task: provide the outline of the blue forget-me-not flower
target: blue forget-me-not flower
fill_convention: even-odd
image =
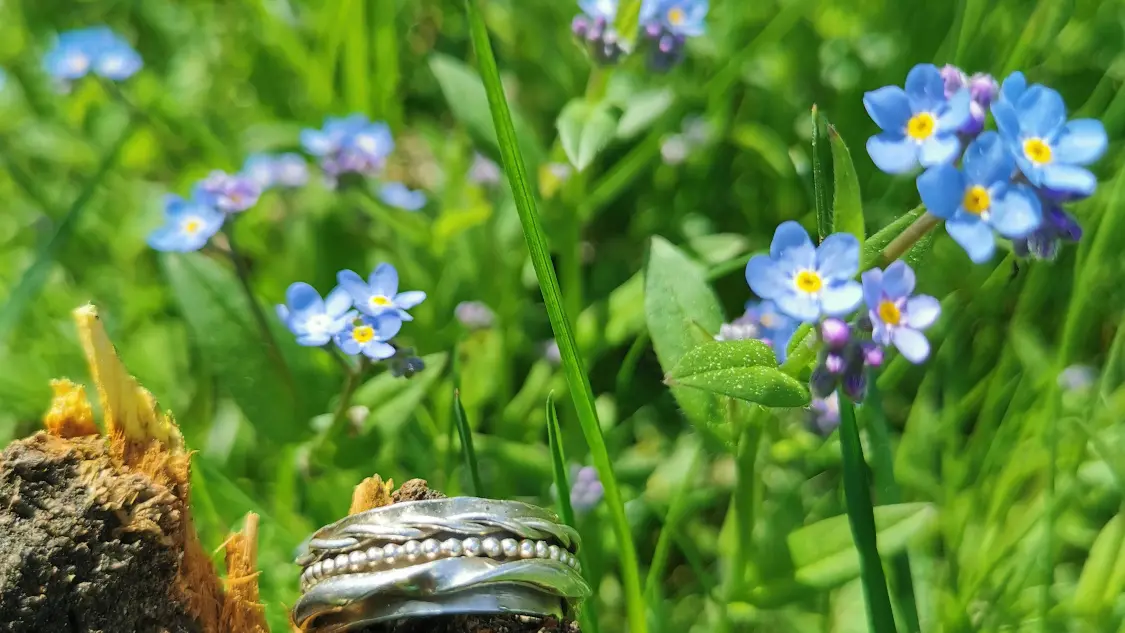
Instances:
[[[339,287],[330,292],[326,298],[322,298],[312,286],[303,282],[297,282],[290,285],[286,293],[286,304],[278,304],[275,308],[280,319],[297,338],[297,343],[304,346],[322,346],[332,341],[335,336],[343,331],[358,314],[352,309],[352,298],[347,291]]]
[[[1042,220],[1041,203],[1031,188],[1024,184],[1012,184],[1011,177],[1015,164],[997,133],[989,131],[982,134],[966,149],[960,170],[948,163],[932,167],[917,178],[917,185],[922,201],[931,213],[946,220],[946,228],[951,237],[964,248],[973,262],[982,263],[992,258],[995,248],[994,231],[1007,238],[1024,238],[1040,227]]]
[[[394,313],[385,313],[377,316],[363,315],[352,320],[335,337],[338,346],[345,353],[351,355],[361,354],[373,360],[383,360],[393,357],[397,349],[388,342],[401,330],[402,320]]]
[[[660,25],[663,31],[674,36],[689,37],[702,35],[706,29],[705,21],[709,10],[709,0],[645,0],[642,4],[640,19],[642,25],[655,23]]]
[[[300,136],[301,143],[307,152],[321,159],[321,167],[329,178],[333,180],[346,173],[355,173],[366,176],[376,175],[383,167],[387,157],[394,148],[394,141],[389,127],[383,122],[370,122],[364,115],[354,114],[344,118],[328,117],[322,129],[304,129]]]
[[[208,177],[196,184],[193,190],[193,196],[199,201],[212,206],[222,211],[232,213],[245,211],[256,204],[261,194],[261,189],[252,178],[242,175],[232,175],[216,169],[210,173]]]
[[[886,270],[874,269],[864,272],[862,276],[863,295],[872,325],[872,340],[879,345],[894,345],[910,363],[920,363],[928,357],[930,349],[929,342],[921,332],[933,324],[940,314],[940,303],[933,297],[926,295],[913,295],[915,280],[914,271],[904,262],[900,260],[888,266]]]
[[[308,180],[308,165],[300,155],[291,152],[277,155],[261,153],[250,155],[245,161],[240,175],[254,182],[262,191],[276,187],[294,188],[304,186]]]
[[[397,271],[394,266],[388,263],[378,264],[366,282],[354,271],[346,270],[339,272],[337,278],[340,285],[351,295],[358,310],[366,315],[377,316],[392,314],[405,321],[410,321],[414,318],[406,311],[424,302],[427,293],[420,291],[398,292],[399,279]]]
[[[148,237],[147,243],[153,248],[160,251],[188,252],[200,250],[222,226],[226,216],[211,206],[196,200],[186,200],[176,195],[170,195],[165,198],[164,206],[165,223]]]
[[[795,221],[787,221],[778,226],[772,241],[769,255],[756,255],[747,262],[745,274],[749,286],[758,296],[775,301],[781,311],[802,322],[814,323],[823,315],[835,316],[847,314],[858,306],[862,298],[860,286],[853,278],[859,270],[859,242],[853,235],[840,233],[829,235],[819,247],[814,247],[807,232]]]
[[[1065,104],[1059,93],[1041,85],[1026,86],[1026,80],[1020,75],[1007,78],[1001,89],[1001,99],[992,105],[992,112],[1003,140],[1025,178],[1033,185],[1043,188],[1048,197],[1063,199],[1090,196],[1096,188],[1096,178],[1086,167],[1100,158],[1107,148],[1108,140],[1103,124],[1095,119],[1076,119],[1068,122]]]
[[[907,76],[904,89],[897,86],[886,86],[864,94],[864,106],[871,117],[883,132],[868,139],[867,150],[876,166],[887,173],[903,173],[914,169],[919,163],[926,167],[954,161],[962,146],[957,134],[970,118],[970,92],[963,87],[947,98],[945,94],[945,83],[939,70],[931,64],[921,64],[914,67]]]
[[[426,194],[419,190],[412,190],[402,183],[398,182],[390,182],[379,186],[378,193],[379,199],[386,204],[407,211],[418,211],[426,205]]]
[[[55,79],[66,82],[79,79],[91,72],[108,79],[117,81],[127,79],[141,69],[143,65],[140,55],[123,39],[104,26],[99,26],[64,32],[60,34],[55,45],[45,56],[43,62],[46,71]]]

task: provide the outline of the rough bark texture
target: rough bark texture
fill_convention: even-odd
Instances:
[[[128,376],[91,305],[74,312],[104,416],[105,436],[99,434],[83,387],[67,381],[54,382],[55,397],[44,420],[47,431],[9,445],[0,455],[0,632],[125,633],[263,633],[267,630],[256,598],[256,517],[249,517],[246,531],[231,538],[226,547],[230,588],[226,593],[194,530],[190,510],[190,457],[171,415],[160,412],[153,397]]]
[[[560,621],[555,618],[540,618],[511,615],[490,616],[454,616],[404,621],[368,626],[355,633],[580,633],[578,623],[569,620]],[[391,494],[392,502],[445,498],[444,493],[428,488],[426,480],[412,478]],[[388,504],[383,496],[379,496],[379,503],[363,503],[358,500],[377,498],[370,492],[373,486],[393,488],[393,480],[383,484],[381,478],[377,475],[359,484],[353,496],[352,514]]]

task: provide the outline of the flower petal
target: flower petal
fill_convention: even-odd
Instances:
[[[816,254],[817,272],[826,279],[837,279],[844,280],[853,278],[859,270],[860,247],[856,237],[848,233],[835,233],[828,236],[817,249]]]
[[[381,263],[375,269],[369,277],[369,285],[373,293],[383,295],[389,297],[393,297],[397,292],[399,282],[398,273],[394,266],[388,263]]]
[[[904,130],[912,114],[909,100],[904,90],[897,86],[885,86],[876,90],[865,93],[863,100],[865,108],[872,119],[882,130],[900,132]]]
[[[917,156],[918,150],[916,145],[900,133],[890,132],[885,132],[868,139],[866,147],[871,159],[880,170],[892,174],[898,174],[907,172],[915,168],[918,164]]]
[[[345,353],[349,355],[357,355],[360,351],[360,344],[347,332],[337,335],[336,340],[337,346]]]
[[[370,341],[361,348],[364,355],[374,360],[384,360],[393,357],[397,350],[391,345],[383,342],[375,341]]]
[[[350,292],[341,286],[334,288],[325,299],[325,313],[334,319],[340,317],[349,311],[353,305],[353,298]]]
[[[918,330],[926,329],[933,324],[940,315],[941,309],[940,302],[932,296],[924,295],[918,295],[906,300],[906,325],[910,328]]]
[[[812,323],[817,321],[820,315],[819,303],[813,295],[793,290],[777,296],[774,300],[777,304],[780,311],[792,318],[803,322]]]
[[[1015,167],[1014,161],[1000,136],[996,132],[988,131],[983,133],[969,145],[965,152],[962,164],[965,184],[981,185],[987,187],[997,182],[1009,180]]]
[[[1017,71],[1010,74],[1003,82],[1000,89],[1000,97],[1013,104],[1017,102],[1027,89],[1027,80],[1022,72]]]
[[[930,350],[930,346],[928,341],[924,335],[918,331],[907,327],[900,327],[895,329],[892,339],[894,345],[907,360],[915,364],[921,363],[928,357]]]
[[[812,242],[807,232],[800,224],[795,221],[790,220],[780,224],[775,231],[770,248],[770,257],[774,259],[779,259],[784,252],[792,248],[798,248],[802,246],[812,246]]]
[[[872,310],[876,310],[882,299],[883,293],[883,270],[878,268],[874,268],[864,272],[861,276],[863,299],[867,306]]]
[[[313,347],[317,347],[325,345],[331,340],[332,336],[326,332],[321,332],[317,333],[299,335],[296,340],[299,345]]]
[[[295,282],[288,287],[286,294],[286,303],[290,311],[293,320],[303,321],[313,314],[323,314],[325,305],[324,301],[316,290],[310,285],[303,282]]]
[[[1108,138],[1103,123],[1095,119],[1079,119],[1068,122],[1055,147],[1055,159],[1059,162],[1080,165],[1087,165],[1099,159],[1104,153],[1108,144]]]
[[[937,126],[937,132],[955,132],[962,127],[969,121],[971,114],[970,106],[972,102],[968,88],[962,88],[952,95],[948,102],[947,109],[938,117]]]
[[[993,203],[989,223],[1001,235],[1008,238],[1024,238],[1041,226],[1043,220],[1040,200],[1025,184],[1010,188],[1002,199]]]
[[[963,199],[965,186],[962,174],[950,164],[941,164],[928,169],[917,178],[917,188],[924,205],[929,212],[939,217],[947,220],[952,217],[961,204]]]
[[[767,299],[773,299],[782,294],[788,292],[792,289],[787,277],[776,262],[766,255],[755,255],[748,261],[745,271],[745,278],[751,290],[760,297]]]
[[[401,328],[402,324],[402,320],[394,313],[387,313],[369,320],[369,324],[374,328],[379,339],[386,341],[397,335]]]
[[[290,315],[288,308],[283,304],[277,304],[275,307],[275,311],[280,321],[288,326],[288,323]]]
[[[940,133],[932,136],[922,143],[918,155],[919,162],[926,167],[951,162],[955,160],[961,148],[960,140],[955,133]]]
[[[422,291],[406,291],[395,296],[394,300],[394,304],[397,308],[404,309],[409,309],[423,302],[426,298],[426,293]]]
[[[1032,85],[1020,98],[1015,107],[1020,117],[1020,127],[1022,135],[1043,138],[1048,138],[1052,136],[1066,123],[1066,110],[1064,101],[1059,93],[1042,85]]]
[[[996,122],[998,130],[1005,142],[1010,144],[1017,141],[1020,135],[1020,128],[1019,117],[1014,107],[1013,103],[1005,100],[999,100],[991,106],[991,111]]]
[[[344,288],[352,297],[357,307],[367,304],[373,293],[369,287],[359,275],[353,271],[349,270],[342,270],[337,275],[337,280],[340,286]]]
[[[849,280],[827,286],[821,291],[820,302],[823,313],[829,316],[844,316],[851,313],[859,306],[863,299],[863,293],[860,283],[853,280]]]
[[[889,299],[900,299],[908,296],[913,292],[915,284],[915,275],[911,267],[901,260],[897,260],[886,268],[883,274],[882,284],[883,292]]]
[[[958,211],[953,217],[946,222],[946,229],[950,236],[963,248],[974,263],[983,263],[992,258],[995,248],[995,239],[991,227],[983,221],[962,211]]]
[[[909,71],[905,83],[905,92],[908,97],[913,112],[934,111],[945,102],[944,83],[938,68],[932,64],[918,64]]]
[[[1042,176],[1040,184],[1044,187],[1057,191],[1075,194],[1082,197],[1090,196],[1094,193],[1097,183],[1096,177],[1088,170],[1080,166],[1052,163],[1043,167],[1041,172]]]

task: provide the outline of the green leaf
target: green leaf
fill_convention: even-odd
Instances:
[[[697,344],[694,333],[684,324],[693,320],[709,332],[717,332],[723,321],[722,311],[717,298],[707,283],[705,269],[661,237],[653,237],[645,272],[645,287],[644,302],[646,321],[655,352],[662,368],[667,372],[672,370],[686,353]],[[716,397],[698,390],[673,387],[672,392],[685,414],[694,425],[713,433],[718,433],[721,418]]]
[[[467,126],[473,135],[499,149],[495,125],[490,114],[486,92],[481,80],[471,68],[459,60],[445,55],[435,54],[430,59],[429,64],[453,113],[454,117]],[[513,125],[521,151],[534,169],[539,163],[543,152],[536,141],[532,129],[517,113],[513,113]]]
[[[468,422],[464,408],[461,402],[459,390],[455,388],[453,398],[453,416],[461,442],[462,452],[469,470],[473,487],[473,495],[480,497],[485,496],[473,443],[472,430]]]
[[[269,347],[251,318],[250,307],[233,273],[214,260],[197,254],[163,254],[160,261],[165,276],[195,342],[221,387],[235,402],[249,421],[264,436],[282,441],[293,440],[307,430],[304,420],[295,419],[301,412],[297,393],[287,372],[273,360]]]
[[[839,515],[803,527],[790,534],[787,540],[797,579],[803,584],[815,588],[826,589],[838,586],[860,576],[860,560],[853,536],[849,530],[847,515]],[[874,507],[874,522],[878,539],[878,549],[880,556],[889,557],[904,551],[910,542],[936,525],[937,512],[930,503],[905,503]]]
[[[897,219],[865,240],[861,250],[861,267],[864,271],[880,264],[883,250],[921,216],[925,213],[925,207],[919,206]]]
[[[573,325],[569,322],[547,242],[510,110],[505,97],[486,25],[475,0],[466,0],[469,28],[495,126],[504,168],[514,197],[532,262],[559,350],[572,401],[593,462],[604,488],[604,504],[615,539],[628,627],[631,633],[648,633],[647,610],[641,584],[639,565],[630,524],[625,512],[624,500],[601,429],[590,380],[584,369],[574,334]]]
[[[580,98],[572,101],[565,106],[558,119],[557,124],[560,142],[571,164],[580,172],[590,165],[599,152],[606,147],[613,136],[617,123],[604,104],[591,104]]]
[[[625,104],[624,111],[617,125],[616,134],[617,139],[626,139],[634,137],[647,129],[665,113],[675,103],[675,95],[673,91],[667,88],[663,88],[639,93],[632,95]]]
[[[814,199],[819,237],[821,241],[834,231],[832,211],[828,203],[827,184],[826,180],[827,176],[824,172],[824,158],[821,154],[827,154],[823,142],[823,135],[824,123],[823,116],[819,114],[818,108],[815,104],[811,109],[812,141],[812,171]]]
[[[668,384],[684,386],[731,397],[770,407],[798,407],[807,405],[809,401],[808,391],[801,382],[778,369],[772,348],[757,339],[736,341],[714,341],[702,344],[688,351],[667,377]]]
[[[1125,543],[1125,517],[1117,513],[1100,531],[1090,550],[1078,581],[1073,604],[1076,611],[1089,615],[1095,615],[1111,607],[1114,601],[1120,594],[1120,586],[1116,594],[1109,594],[1110,579],[1114,576],[1115,568],[1125,566],[1125,557],[1122,548]]]
[[[619,43],[625,50],[630,51],[637,37],[640,24],[640,16],[643,0],[622,0],[618,7],[614,27],[619,39]]]
[[[860,189],[856,172],[848,148],[833,125],[827,124],[827,130],[832,152],[834,180],[833,215],[833,231],[849,233],[855,236],[862,247],[865,239],[865,227]]]

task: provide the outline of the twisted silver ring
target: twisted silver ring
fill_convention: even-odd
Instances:
[[[293,620],[302,630],[329,633],[345,631],[374,623],[407,618],[470,613],[508,613],[557,617],[591,594],[576,556],[581,543],[578,533],[547,510],[524,503],[467,497],[397,503],[347,517],[315,532],[296,562],[302,566],[301,595],[293,609]]]

